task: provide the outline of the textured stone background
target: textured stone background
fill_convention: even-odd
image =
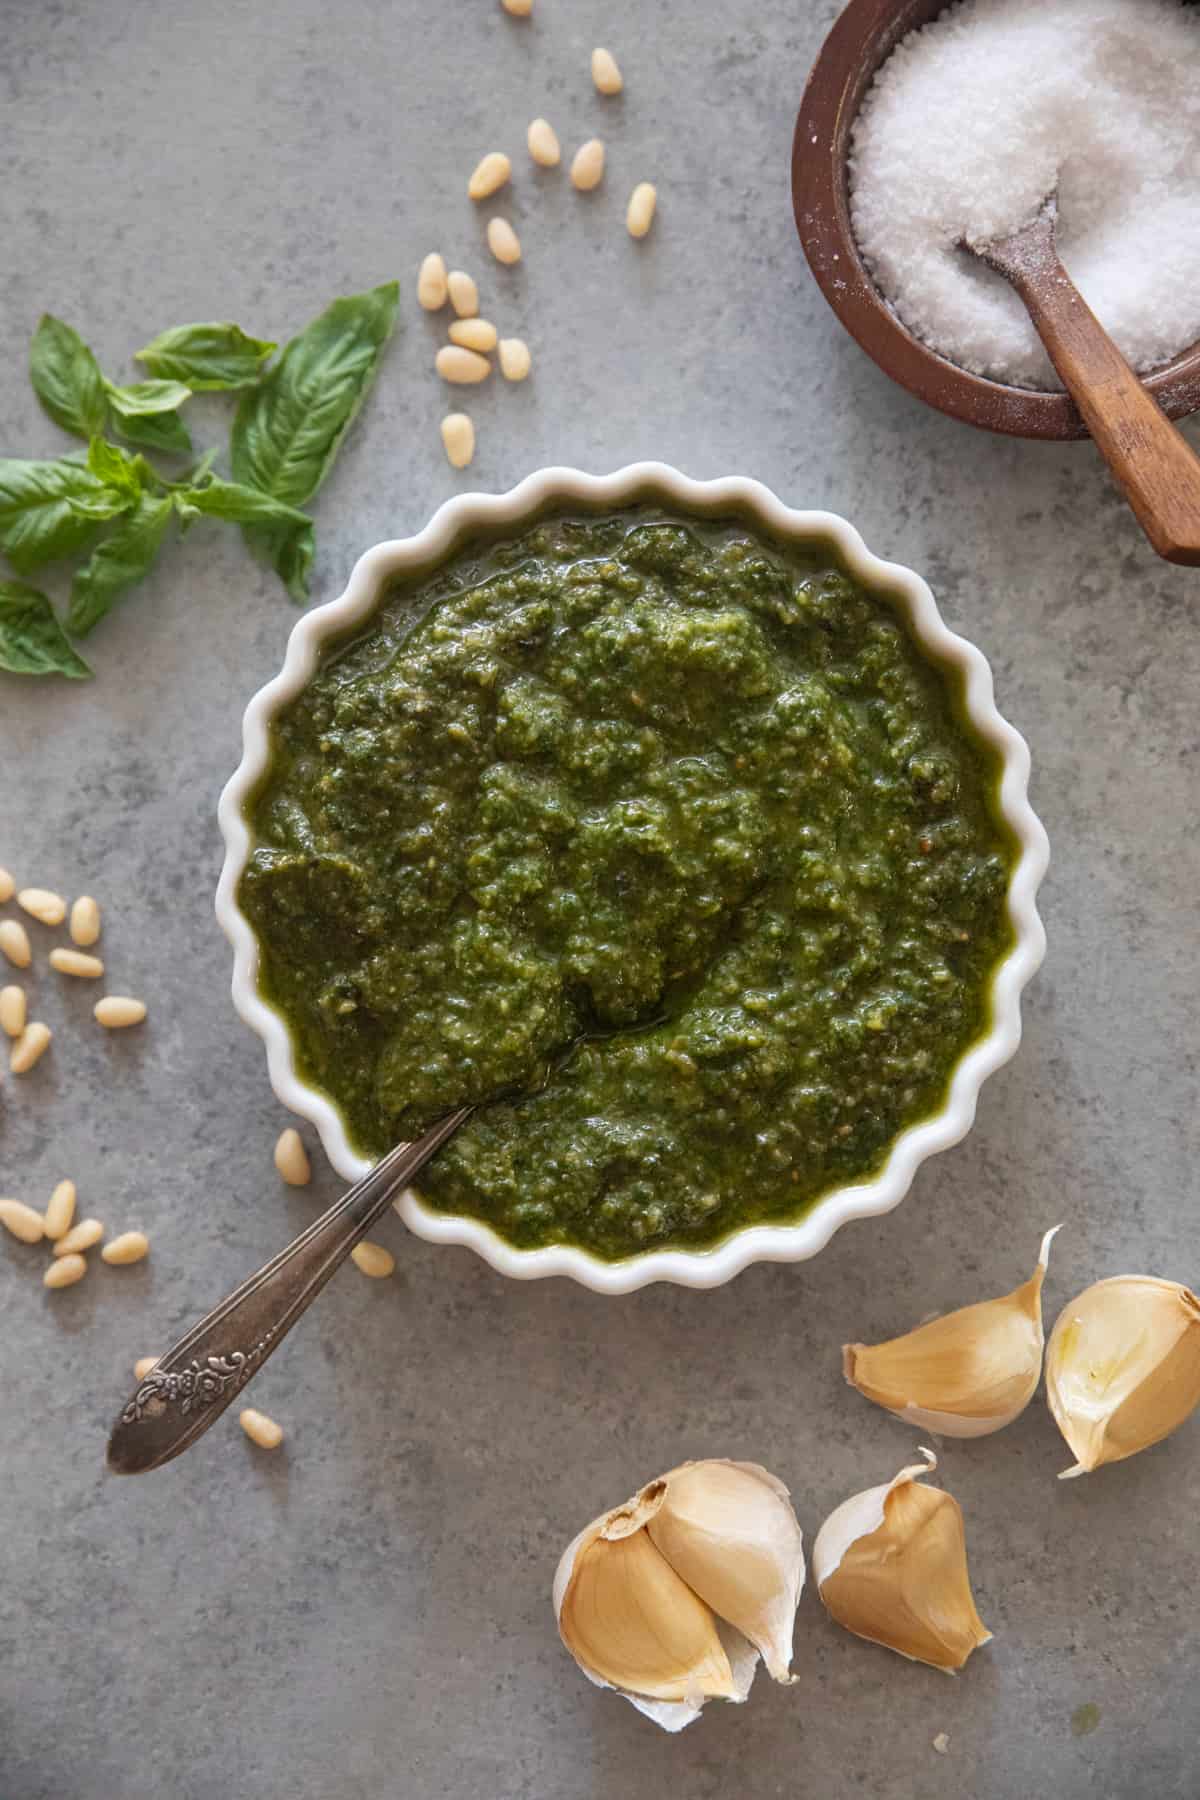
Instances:
[[[714,1796],[1194,1797],[1200,1782],[1195,1735],[1200,1427],[1089,1482],[1055,1484],[1065,1454],[1041,1401],[998,1439],[946,1448],[942,1474],[965,1506],[978,1604],[997,1639],[953,1682],[849,1638],[805,1594],[792,1691],[767,1684],[672,1740],[577,1676],[554,1638],[547,1593],[558,1549],[585,1519],[676,1459],[709,1453],[760,1458],[788,1480],[810,1537],[832,1505],[910,1458],[912,1435],[844,1389],[837,1348],[1016,1283],[1048,1222],[1065,1219],[1046,1291],[1051,1314],[1091,1278],[1133,1269],[1195,1279],[1197,774],[1198,578],[1156,563],[1086,445],[1047,448],[973,435],[895,391],[839,331],[806,274],[791,222],[786,172],[794,111],[833,0],[770,0],[750,10],[706,0],[540,0],[530,25],[507,20],[494,0],[274,0],[3,0],[0,350],[5,454],[58,449],[23,376],[28,333],[46,306],[80,325],[112,371],[158,328],[218,316],[284,338],[336,293],[401,275],[405,327],[320,503],[316,597],[333,597],[362,547],[417,528],[455,487],[501,488],[550,460],[597,470],[656,455],[698,476],[751,472],[792,502],[845,512],[877,550],[926,571],[948,616],[991,656],[1002,706],[1033,743],[1036,799],[1055,848],[1043,904],[1051,945],[1018,1060],[988,1085],[971,1139],[926,1168],[899,1212],[847,1230],[811,1265],[757,1268],[713,1294],[656,1288],[616,1302],[559,1283],[509,1285],[465,1251],[433,1249],[387,1223],[400,1272],[384,1285],[344,1272],[255,1390],[290,1431],[285,1454],[256,1454],[229,1419],[170,1470],[126,1484],[104,1474],[103,1435],[140,1355],[159,1349],[334,1196],[326,1167],[306,1194],[283,1190],[269,1157],[284,1118],[227,996],[230,955],[212,919],[216,793],[237,759],[243,702],[278,666],[293,612],[227,529],[199,530],[91,641],[98,679],[88,687],[0,680],[0,858],[21,876],[106,902],[105,953],[117,984],[151,1001],[145,1032],[102,1039],[84,995],[42,972],[35,1004],[58,1034],[35,1077],[0,1080],[0,1189],[41,1203],[63,1173],[77,1177],[85,1210],[151,1231],[151,1261],[52,1296],[41,1287],[42,1252],[0,1244],[0,1800],[611,1800],[640,1792]],[[481,276],[486,312],[531,341],[535,376],[471,397],[480,453],[466,478],[441,459],[432,326],[410,299],[418,258],[434,244]],[[599,130],[611,146],[608,181],[589,199],[519,158],[512,210],[527,252],[516,273],[490,265],[463,184],[478,153],[520,141],[538,111],[573,145]],[[660,183],[660,221],[640,249],[621,228],[626,193],[643,176]],[[586,54],[609,42],[629,78],[615,105],[591,92]],[[1071,1715],[1099,1706],[1098,1729],[1076,1738]],[[197,409],[204,439],[224,417],[216,400]]]

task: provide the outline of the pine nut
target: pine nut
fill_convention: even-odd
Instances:
[[[62,1238],[70,1230],[76,1207],[76,1185],[69,1179],[58,1183],[54,1189],[44,1215],[45,1236],[54,1242]]]
[[[157,1365],[157,1358],[150,1356],[138,1359],[134,1366],[135,1377],[140,1383]]]
[[[576,153],[571,166],[570,180],[578,191],[590,191],[600,183],[604,172],[605,152],[602,140],[594,139],[583,144]]]
[[[94,1016],[99,1024],[109,1029],[119,1029],[135,1025],[145,1020],[147,1009],[145,1004],[131,997],[111,995],[99,1000],[94,1009]]]
[[[469,317],[477,315],[479,310],[479,299],[477,285],[470,275],[460,270],[454,270],[447,276],[447,287],[452,307],[459,317]]]
[[[508,381],[516,382],[524,380],[529,374],[531,367],[531,356],[525,341],[515,338],[500,340],[499,349],[499,363],[503,375]]]
[[[145,1234],[137,1230],[132,1230],[121,1234],[103,1246],[101,1253],[102,1260],[109,1265],[127,1265],[135,1263],[145,1258],[149,1250],[149,1241]]]
[[[645,182],[637,185],[632,193],[627,210],[626,221],[628,232],[636,239],[644,238],[650,229],[656,210],[657,191],[653,184]]]
[[[58,972],[77,977],[90,978],[98,978],[104,974],[104,965],[101,959],[81,951],[62,947],[56,947],[50,951],[49,959],[50,965]]]
[[[239,1421],[244,1432],[255,1444],[264,1449],[272,1450],[278,1447],[283,1440],[284,1435],[283,1430],[275,1421],[259,1411],[247,1408],[242,1410],[239,1416]]]
[[[5,1198],[0,1200],[0,1223],[15,1237],[27,1244],[39,1243],[45,1234],[44,1218],[31,1207],[16,1199]]]
[[[0,922],[0,950],[12,965],[21,968],[29,967],[31,960],[31,950],[28,936],[23,926],[18,920],[5,919]]]
[[[82,896],[76,899],[71,909],[69,929],[71,938],[78,946],[88,948],[98,940],[101,930],[101,915],[97,902],[91,896]]]
[[[104,1225],[96,1218],[87,1218],[76,1225],[53,1245],[53,1255],[59,1257],[83,1252],[93,1247],[104,1238]]]
[[[32,887],[21,890],[17,896],[18,903],[24,910],[47,926],[56,926],[62,923],[67,911],[66,900],[52,891]]]
[[[431,252],[422,261],[418,275],[417,297],[422,308],[431,311],[439,310],[445,303],[447,296],[447,278],[444,260],[439,253]]]
[[[527,17],[531,14],[533,0],[501,0],[501,4],[506,12],[515,17]]]
[[[561,159],[561,147],[557,135],[548,121],[540,116],[530,123],[527,133],[527,147],[532,160],[541,167],[557,167]]]
[[[435,362],[437,373],[446,381],[455,384],[473,384],[484,380],[491,374],[491,365],[484,357],[473,351],[457,345],[447,345],[438,350]]]
[[[26,1018],[26,996],[24,990],[18,986],[10,985],[0,989],[0,1026],[7,1035],[14,1038],[19,1037],[24,1029]]]
[[[5,903],[11,899],[15,890],[15,880],[6,868],[0,867],[0,903]]]
[[[84,1277],[87,1271],[87,1262],[81,1254],[69,1254],[54,1261],[46,1268],[43,1278],[44,1285],[51,1289],[65,1288],[78,1282]]]
[[[350,1251],[351,1259],[363,1274],[372,1278],[386,1278],[395,1271],[395,1259],[392,1253],[383,1246],[363,1239]]]
[[[50,1044],[53,1035],[50,1028],[42,1022],[31,1022],[26,1028],[19,1039],[14,1042],[10,1055],[10,1070],[15,1074],[24,1074],[33,1068]]]
[[[506,184],[511,176],[511,161],[506,154],[494,151],[486,154],[477,165],[468,182],[468,196],[472,201],[489,197]]]
[[[289,1185],[302,1186],[307,1185],[311,1178],[311,1164],[304,1144],[297,1130],[288,1127],[279,1136],[274,1151],[274,1160],[277,1171]]]
[[[460,412],[447,415],[442,421],[440,429],[446,456],[452,467],[459,469],[467,467],[473,459],[475,447],[475,435],[473,423],[468,415]]]
[[[448,335],[452,343],[483,353],[489,352],[496,347],[498,335],[496,327],[480,317],[453,321],[448,328]]]
[[[521,261],[521,246],[515,230],[507,220],[498,216],[492,218],[488,223],[486,235],[489,248],[496,260],[506,265],[513,265]]]
[[[593,82],[600,93],[609,96],[619,94],[623,87],[623,80],[616,60],[608,50],[603,48],[595,48],[591,55],[591,71]]]

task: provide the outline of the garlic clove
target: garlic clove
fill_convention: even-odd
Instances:
[[[1077,1462],[1059,1478],[1072,1478],[1138,1453],[1171,1434],[1200,1403],[1200,1299],[1181,1284],[1144,1276],[1119,1276],[1095,1283],[1062,1310],[1052,1332],[1046,1356],[1047,1396],[1050,1409]]]
[[[646,1525],[649,1537],[677,1574],[725,1621],[729,1622],[758,1649],[770,1674],[778,1681],[789,1681],[794,1619],[805,1575],[802,1536],[785,1486],[759,1465],[714,1459],[682,1465],[662,1478],[666,1492]]]
[[[1008,1295],[962,1308],[937,1318],[900,1337],[875,1345],[849,1344],[842,1347],[846,1380],[871,1400],[919,1428],[954,1437],[979,1437],[1001,1429],[1021,1414],[1035,1393],[1041,1372],[1043,1344],[1041,1293],[1051,1243],[1060,1226],[1044,1234],[1037,1264],[1029,1280]]]
[[[735,1696],[734,1674],[710,1609],[686,1584],[654,1546],[644,1526],[635,1523],[630,1509],[622,1509],[582,1533],[564,1556],[554,1588],[560,1635],[581,1668],[594,1680],[632,1696],[699,1707],[706,1698]]]
[[[961,1668],[973,1651],[992,1637],[977,1614],[969,1582],[962,1511],[948,1492],[917,1485],[919,1479],[937,1467],[936,1455],[922,1448],[928,1466],[907,1466],[889,1483],[857,1495],[839,1506],[820,1529],[813,1550],[813,1573],[822,1600],[834,1618],[852,1633],[951,1674]]]

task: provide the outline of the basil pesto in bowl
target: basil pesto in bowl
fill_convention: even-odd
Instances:
[[[470,1243],[511,1274],[567,1273],[613,1292],[665,1277],[708,1285],[757,1258],[811,1255],[844,1218],[896,1204],[922,1155],[963,1135],[983,1076],[1016,1048],[1019,992],[1043,950],[1033,895],[1045,862],[1044,837],[1025,800],[1026,747],[995,712],[983,658],[942,626],[924,583],[869,556],[851,529],[828,514],[794,514],[752,482],[693,483],[654,464],[601,480],[550,470],[504,497],[452,500],[420,537],[367,553],[344,597],[296,626],[283,674],[248,709],[245,761],[221,801],[228,854],[217,905],[238,952],[235,998],[268,1041],[276,1091],[317,1123],[332,1161],[348,1178],[464,1101],[479,1108],[439,1154],[401,1210],[421,1234]]]

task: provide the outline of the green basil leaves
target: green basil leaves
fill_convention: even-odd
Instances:
[[[87,449],[44,460],[0,459],[0,550],[21,575],[70,554],[91,551],[73,577],[65,630],[76,637],[90,633],[125,593],[150,573],[174,517],[183,531],[203,517],[238,523],[252,549],[274,567],[294,601],[306,601],[315,543],[313,521],[301,508],[319,488],[366,396],[397,318],[397,282],[336,300],[270,362],[275,342],[251,337],[232,322],[189,324],[165,331],[137,352],[148,378],[123,385],[106,379],[93,352],[69,324],[46,313],[31,344],[30,375],[39,401],[56,424],[87,442]],[[22,674],[60,673],[79,680],[92,672],[72,649],[47,595],[0,575],[0,669]],[[181,412],[195,391],[240,390],[229,446],[232,481],[212,474],[213,450],[182,476],[167,477],[146,455],[123,450],[106,431],[154,452],[186,457],[192,442]]]

